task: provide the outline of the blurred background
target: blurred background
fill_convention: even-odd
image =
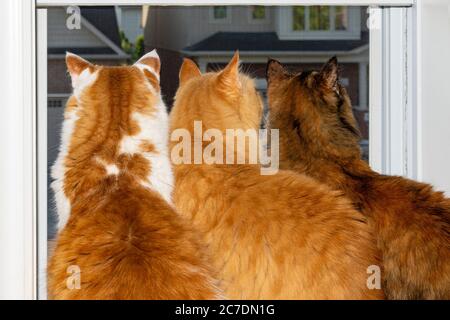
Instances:
[[[50,170],[58,153],[61,127],[65,103],[72,91],[64,60],[66,51],[73,52],[94,63],[102,65],[120,65],[132,63],[146,52],[157,49],[162,61],[161,86],[165,102],[170,110],[178,84],[178,73],[184,56],[196,61],[203,72],[221,69],[231,58],[235,50],[239,50],[243,70],[256,79],[257,88],[265,99],[266,93],[265,67],[268,57],[281,61],[294,71],[317,69],[332,56],[337,55],[341,67],[340,80],[349,93],[363,138],[361,142],[364,158],[368,160],[368,139],[369,117],[368,101],[369,71],[369,34],[367,26],[368,13],[366,7],[326,6],[269,6],[203,6],[187,7],[123,6],[105,6],[101,7],[79,7],[79,11],[69,10],[65,7],[48,9],[48,160],[49,186],[51,181]],[[52,191],[48,187],[48,238],[52,240],[56,231],[56,215]],[[74,18],[74,13],[78,23],[69,26],[68,21]]]

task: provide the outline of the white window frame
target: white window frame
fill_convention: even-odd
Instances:
[[[372,168],[381,173],[404,176],[414,179],[421,179],[419,163],[420,159],[418,135],[420,128],[418,113],[420,112],[417,102],[417,78],[414,71],[417,70],[416,41],[417,34],[413,27],[416,23],[416,8],[386,8],[380,14],[379,28],[371,30],[370,39],[370,118],[369,125],[370,163]],[[381,9],[373,8],[376,12]]]
[[[321,40],[329,39],[352,40],[360,39],[361,26],[361,14],[359,8],[353,7],[348,7],[348,26],[347,30],[335,30],[334,22],[335,6],[332,6],[330,12],[330,30],[309,30],[309,14],[310,6],[305,6],[305,30],[293,30],[293,7],[282,7],[278,9],[277,21],[278,29],[278,34],[281,40],[296,40],[300,39],[304,40],[308,39]]]
[[[4,89],[2,105],[8,108],[0,108],[0,134],[5,137],[0,168],[0,285],[0,299],[30,299],[45,298],[47,197],[46,128],[47,75],[46,20],[46,7],[74,5],[219,5],[243,5],[241,0],[196,1],[192,0],[78,0],[1,0],[0,5],[0,33],[5,44],[0,53],[0,59],[7,62],[0,77],[0,87]],[[408,9],[390,9],[383,17],[381,27],[377,30],[371,30],[370,62],[370,102],[371,118],[370,141],[371,166],[381,172],[402,174],[420,179],[420,152],[420,140],[412,133],[419,128],[418,115],[421,107],[414,89],[417,83],[416,56],[415,52],[418,35],[414,33],[417,12],[415,6]],[[410,6],[414,4],[414,0],[374,0],[370,1],[356,0],[332,0],[318,1],[284,0],[280,2],[265,0],[247,0],[244,4],[255,5],[347,5]],[[406,52],[414,53],[407,56]],[[401,108],[395,107],[399,103]]]

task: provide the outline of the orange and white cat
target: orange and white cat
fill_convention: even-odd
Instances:
[[[270,127],[280,129],[280,168],[290,169],[310,176],[344,193],[367,218],[377,240],[377,244],[382,254],[382,261],[384,269],[384,286],[387,297],[393,299],[450,299],[450,200],[441,193],[433,190],[432,186],[404,178],[378,174],[372,170],[366,162],[362,160],[359,143],[360,138],[349,97],[344,87],[339,84],[337,58],[332,58],[321,70],[295,73],[289,73],[278,61],[270,60],[267,70],[270,113]]]
[[[384,296],[382,290],[372,290],[367,287],[368,267],[379,263],[373,238],[363,217],[339,192],[335,192],[308,177],[289,171],[281,171],[274,175],[261,175],[260,165],[181,164],[174,167],[175,176],[174,203],[182,215],[193,223],[207,245],[226,296],[233,299],[378,299]],[[170,118],[170,130],[187,129],[193,135],[194,121],[202,121],[204,129],[216,129],[224,133],[226,129],[258,129],[262,110],[262,103],[252,80],[239,72],[237,53],[223,71],[203,74],[191,60],[185,59],[180,72],[180,86]],[[176,140],[170,145],[175,148]]]
[[[94,65],[75,55],[68,53],[65,59],[73,84],[73,95],[68,101],[65,113],[60,153],[52,171],[53,182],[52,186],[55,192],[60,225],[56,248],[48,266],[48,285],[49,297],[53,299],[212,299],[220,297],[220,293],[203,249],[196,234],[173,207],[171,198],[173,178],[168,152],[168,120],[166,108],[161,99],[159,83],[160,60],[155,50],[142,57],[134,66],[106,67]]]

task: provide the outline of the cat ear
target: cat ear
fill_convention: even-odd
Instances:
[[[333,90],[337,90],[338,78],[338,62],[336,56],[334,56],[323,66],[320,72],[321,79],[326,88]]]
[[[84,70],[88,68],[92,68],[93,66],[92,64],[79,56],[69,52],[66,52],[66,63],[68,70],[69,73],[72,79],[72,83],[75,88],[74,82],[75,83],[79,76]]]
[[[219,88],[226,92],[230,97],[237,96],[240,94],[241,87],[241,83],[239,77],[239,53],[240,52],[236,51],[233,57],[226,67],[220,72],[218,78],[219,84]]]
[[[274,59],[269,59],[266,69],[266,78],[268,82],[271,82],[275,80],[279,80],[286,77],[287,73],[287,72],[282,64],[278,61]]]
[[[180,86],[187,82],[189,79],[194,78],[201,76],[201,72],[200,70],[195,63],[195,62],[190,59],[186,58],[185,58],[181,67],[179,74],[179,78]]]
[[[161,64],[159,56],[156,50],[157,49],[155,49],[143,56],[134,64],[142,70],[149,68],[157,74],[159,75],[160,74],[160,70]]]

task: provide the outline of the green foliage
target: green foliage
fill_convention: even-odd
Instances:
[[[293,30],[297,31],[300,30],[305,30],[305,7],[303,6],[295,6],[293,9]]]
[[[264,6],[253,6],[252,11],[252,18],[255,19],[265,19],[266,15],[265,8]]]
[[[329,30],[330,28],[330,7],[328,6],[313,6],[311,7],[310,8],[310,30]]]
[[[132,63],[136,62],[144,53],[145,48],[144,47],[144,36],[140,35],[135,39],[135,43],[130,42],[128,38],[127,38],[122,30],[121,29],[119,33],[121,42],[121,47],[125,53],[129,54],[131,57],[129,62]]]
[[[132,58],[134,62],[135,61],[137,60],[144,54],[145,50],[144,41],[144,36],[142,35],[140,35],[136,38],[135,43],[134,50],[132,54]]]
[[[214,19],[226,19],[227,17],[227,7],[225,6],[214,6],[213,12],[214,16]]]

